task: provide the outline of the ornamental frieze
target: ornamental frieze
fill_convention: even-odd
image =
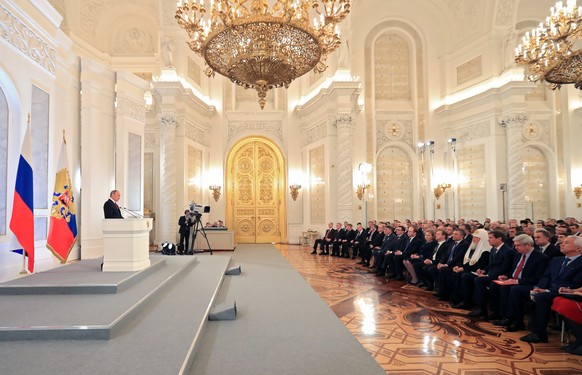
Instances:
[[[0,34],[5,40],[23,53],[50,73],[54,74],[55,69],[56,51],[51,47],[42,39],[0,4]]]
[[[282,144],[282,126],[281,122],[277,121],[259,121],[255,122],[249,121],[230,121],[228,125],[228,138],[229,142],[234,139],[238,138],[239,136],[259,132],[267,133],[271,136],[275,136]]]
[[[137,121],[141,123],[145,123],[145,112],[146,114],[145,103],[141,102],[127,98],[121,97],[117,97],[117,106],[116,111],[118,115],[126,117]]]

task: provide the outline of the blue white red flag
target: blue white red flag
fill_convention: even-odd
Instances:
[[[66,262],[70,252],[77,238],[76,212],[74,195],[69,172],[66,148],[66,143],[63,137],[62,146],[60,152],[57,168],[50,218],[49,230],[47,242],[47,247],[62,263]]]
[[[33,192],[33,178],[30,122],[29,120],[22,146],[21,153],[18,164],[11,219],[10,222],[10,228],[24,250],[28,258],[27,268],[31,273],[34,272],[34,215]]]

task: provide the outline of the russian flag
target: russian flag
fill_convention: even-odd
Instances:
[[[33,176],[31,147],[30,120],[26,130],[22,146],[21,153],[18,164],[11,219],[10,222],[10,228],[19,242],[28,257],[28,269],[31,273],[34,272],[34,221],[33,188]]]
[[[77,238],[76,212],[74,195],[69,172],[65,140],[63,138],[56,174],[50,218],[49,232],[46,246],[62,263],[66,262],[70,252]]]

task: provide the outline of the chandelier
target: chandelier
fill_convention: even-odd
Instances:
[[[191,50],[203,57],[208,66],[204,73],[211,78],[217,72],[246,89],[254,89],[258,92],[259,103],[262,110],[266,102],[267,91],[273,88],[288,87],[294,79],[303,75],[313,69],[317,73],[325,72],[327,56],[338,48],[341,41],[336,27],[349,13],[349,0],[179,0],[175,17],[178,23],[188,34],[188,44]]]
[[[565,5],[559,0],[550,11],[550,16],[530,33],[526,33],[520,45],[516,49],[515,63],[526,66],[526,78],[533,82],[548,82],[552,91],[564,84],[574,84],[576,88],[582,89],[582,50],[574,50],[575,43],[582,35],[582,7],[577,6],[576,0],[568,0]]]

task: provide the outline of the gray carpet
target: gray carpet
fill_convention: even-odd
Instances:
[[[178,374],[192,347],[192,340],[201,330],[206,321],[210,301],[214,298],[230,260],[230,253],[226,255],[197,255],[197,262],[191,272],[181,274],[172,285],[143,305],[141,309],[132,313],[131,318],[115,335],[112,340],[81,340],[8,341],[0,342],[0,374],[41,374],[46,375],[80,374],[121,374],[125,375],[140,374]],[[52,296],[67,298],[83,298],[76,307],[71,305],[72,310],[64,315],[76,316],[78,311],[88,314],[87,318],[99,318],[100,312],[106,312],[124,301],[111,299],[126,296],[145,285],[146,279],[134,287],[119,294],[105,295],[109,298],[97,300],[101,295],[81,296]],[[50,316],[53,309],[59,309],[62,301],[56,297],[53,305],[48,302],[30,307]],[[166,257],[167,265],[190,261],[193,257]],[[48,296],[0,296],[0,299],[16,297],[31,298],[43,298]],[[17,314],[25,316],[34,312],[10,310],[10,315]],[[8,313],[2,309],[2,317]]]
[[[236,300],[239,314],[236,321],[209,322],[198,350],[190,373],[196,375],[315,374],[319,375],[332,374],[385,374],[385,372],[345,327],[330,309],[272,245],[238,245],[230,265],[243,267],[241,276],[226,276],[217,303]]]

